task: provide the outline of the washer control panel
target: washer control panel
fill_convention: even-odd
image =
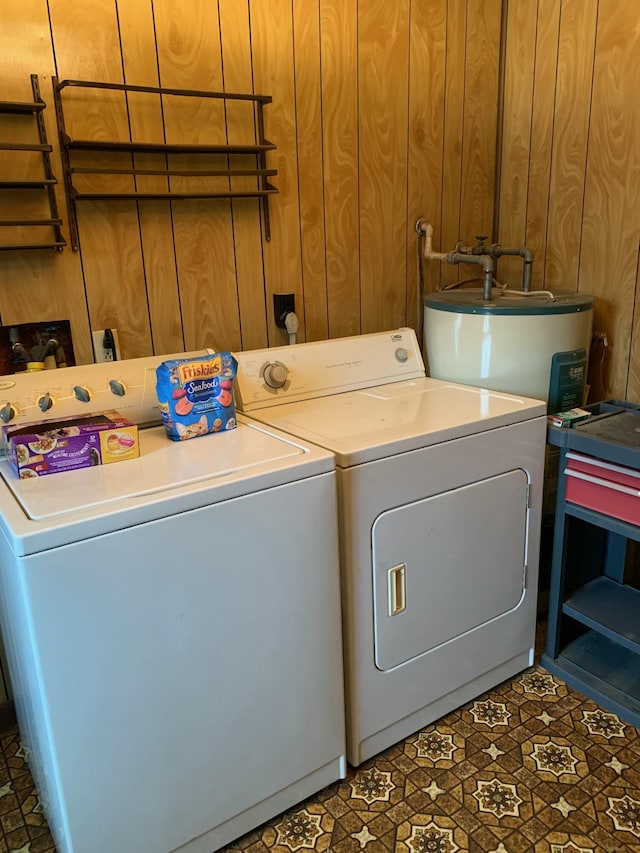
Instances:
[[[164,360],[207,354],[204,349],[195,353],[182,353],[84,365],[27,373],[20,373],[0,376],[0,424],[19,424],[31,422],[56,420],[71,416],[79,417],[101,411],[116,410],[137,424],[160,422],[159,405],[155,391],[156,367]]]
[[[245,412],[260,408],[353,390],[363,389],[398,381],[425,376],[425,369],[416,335],[412,329],[403,328],[387,332],[237,353],[238,373],[235,382],[235,396],[238,409]]]

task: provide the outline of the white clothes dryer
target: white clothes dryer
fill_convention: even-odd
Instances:
[[[414,331],[402,328],[390,332],[238,353],[237,406],[250,417],[330,450],[336,455],[339,501],[347,723],[347,758],[354,766],[533,663],[546,415],[544,402],[427,378]]]
[[[140,459],[30,479],[19,479],[5,458],[0,463],[0,564],[2,624],[21,735],[59,853],[209,853],[345,775],[344,712],[334,457],[326,451],[240,417],[236,430],[173,443],[158,425],[140,429]],[[158,357],[3,377],[0,384],[19,421],[117,408],[140,425],[160,422],[154,382]]]

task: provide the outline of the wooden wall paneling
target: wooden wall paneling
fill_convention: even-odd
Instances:
[[[547,234],[546,267],[545,286],[549,289],[576,290],[578,285],[578,272],[587,147],[598,0],[562,0],[558,54],[558,64],[550,189],[551,198]]]
[[[478,235],[486,235],[490,238],[492,234],[494,206],[498,84],[501,18],[501,0],[467,0],[467,11],[465,81],[460,219],[461,236],[470,242]],[[462,267],[461,273],[467,277],[477,274],[478,267]]]
[[[154,354],[167,354],[185,350],[178,288],[170,202],[160,201],[144,201],[138,203],[138,212],[146,288]],[[129,84],[154,87],[159,85],[154,25],[151,0],[133,4],[124,0],[117,0],[117,7],[125,82]],[[130,92],[127,97],[132,140],[140,142],[165,142],[161,97],[154,95]],[[167,192],[168,178],[160,176],[142,176],[135,179],[138,192]],[[166,169],[167,158],[160,155],[134,155],[135,167],[142,169]]]
[[[442,207],[442,192],[445,86],[447,0],[412,0],[411,11],[409,87],[408,207],[407,226],[408,239],[407,256],[407,323],[414,328],[420,327],[423,306],[418,304],[417,281],[417,266],[415,222],[422,217],[434,227],[433,245],[439,248],[441,241]],[[423,260],[424,292],[436,291],[440,280],[440,263]]]
[[[298,160],[302,265],[302,280],[304,296],[305,335],[307,341],[326,339],[328,335],[327,289],[323,194],[321,89],[320,84],[320,41],[319,0],[293,0],[296,117],[298,144]]]
[[[546,244],[547,226],[550,196],[550,178],[556,86],[557,63],[561,0],[538,0],[537,29],[535,43],[535,58],[531,137],[529,167],[527,217],[525,243],[534,253],[531,289],[545,289]]]
[[[361,252],[360,259],[362,333],[402,326],[406,321],[407,190],[409,0],[372,0],[358,6],[358,84],[360,159],[359,163]]]
[[[358,172],[359,150],[357,102],[357,4],[336,0],[320,0],[322,116],[325,228],[328,313],[328,333],[330,338],[360,334],[360,239],[358,219],[359,203],[359,189]]]
[[[300,326],[299,340],[305,340],[305,324],[302,285],[302,274],[295,108],[292,8],[292,0],[274,0],[267,5],[259,0],[250,0],[250,11],[255,91],[271,95],[273,99],[266,112],[266,135],[278,148],[267,156],[267,162],[277,169],[279,194],[270,199],[271,240],[263,245],[265,267],[266,299],[269,345],[281,345],[288,342],[287,333],[275,327],[272,293],[294,293]]]
[[[260,203],[258,199],[242,199],[232,201],[234,244],[242,349],[262,348],[267,346],[267,306],[265,302],[265,287],[262,244]],[[225,91],[247,93],[253,92],[251,41],[248,0],[241,3],[236,0],[219,0],[224,82]],[[251,103],[228,104],[227,117],[229,142],[249,142],[254,139],[255,127],[254,109]],[[247,160],[242,157],[230,157],[231,168],[246,168]],[[270,104],[265,107],[265,119],[268,124]],[[272,181],[277,186],[277,178]]]
[[[115,0],[57,0],[53,2],[49,1],[51,33],[58,78],[123,84],[123,71]],[[80,88],[67,88],[62,93],[66,131],[73,139],[130,140],[130,133],[126,98],[123,92]],[[83,190],[132,192],[135,187],[131,176],[118,176],[76,175],[74,184]],[[98,153],[78,151],[72,154],[74,165],[122,168],[130,168],[133,161],[129,153]],[[78,208],[80,216],[85,207],[83,202]]]
[[[70,320],[76,361],[83,364],[93,360],[86,299],[79,257],[67,248],[60,253],[50,250],[3,251],[0,255],[0,317],[3,324],[66,319]],[[63,235],[69,240],[64,192],[62,186],[62,171],[57,144],[57,128],[52,99],[51,78],[55,72],[46,0],[3,0],[0,31],[0,98],[4,100],[32,101],[30,74],[38,74],[41,94],[47,105],[44,116],[48,139],[53,146],[52,168],[60,183],[56,190],[59,213],[63,220]],[[3,163],[14,175],[21,167],[13,161]],[[39,169],[38,175],[42,175],[42,160],[39,156],[39,164],[32,160],[32,167]],[[21,137],[27,127],[23,123],[14,129]],[[28,22],[29,40],[25,41],[25,22]],[[9,128],[4,120],[1,127]]]
[[[527,0],[512,0],[508,5],[505,68],[503,121],[503,139],[508,143],[502,147],[499,194],[499,229],[496,238],[505,247],[525,246],[527,226],[528,173],[531,154],[532,108],[535,53],[535,38],[537,14],[537,4]],[[505,257],[499,261],[497,273],[500,281],[505,281],[512,287],[519,289],[522,283],[523,264],[520,258]]]
[[[153,353],[136,203],[121,201],[81,202],[77,206],[80,246],[92,330],[117,327],[123,358],[140,357]],[[122,62],[115,2],[110,0],[57,0],[50,4],[51,29],[59,78],[123,83]],[[77,138],[118,139],[129,140],[130,133],[124,93],[79,89],[65,95],[67,131]],[[133,183],[130,177],[110,178],[109,189],[132,189]],[[129,154],[114,157],[113,164],[128,167],[132,162]],[[104,165],[110,158],[97,154],[97,164]]]
[[[217,349],[239,349],[241,344],[230,200],[188,200],[172,202],[185,345],[188,350],[208,346]],[[161,85],[174,88],[221,91],[223,87],[220,27],[217,5],[200,0],[190,3],[188,9],[169,0],[154,0],[154,4]],[[164,112],[167,141],[186,143],[226,143],[225,105],[220,101],[191,98],[164,97]],[[188,163],[190,168],[226,166],[226,158],[186,158],[179,154],[169,159],[175,165]],[[194,179],[171,179],[172,189],[187,188]],[[204,188],[216,179],[196,179]]]
[[[629,371],[625,396],[629,400],[637,403],[640,402],[640,302],[636,297],[634,309],[630,355],[629,364]],[[636,267],[635,286],[635,293],[638,293],[640,286],[640,239],[639,241]]]
[[[616,396],[640,399],[640,376],[637,357],[639,349],[637,318],[633,316],[638,301],[637,286],[638,252],[640,237],[640,114],[638,108],[638,92],[640,88],[640,21],[637,8],[606,0],[600,0],[584,211],[579,291],[596,296],[595,329],[607,333],[610,345],[606,358],[607,392]]]
[[[461,236],[460,208],[461,204],[462,158],[466,39],[467,21],[467,0],[448,0],[446,56],[445,100],[443,161],[442,212],[440,244],[433,243],[434,250],[445,252],[452,250]],[[442,286],[455,282],[467,275],[461,275],[457,266],[451,266],[442,261],[440,273]]]

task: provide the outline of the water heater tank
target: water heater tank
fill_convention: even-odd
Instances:
[[[555,293],[552,299],[547,292],[533,292],[529,295],[516,292],[497,294],[490,300],[483,300],[482,290],[467,290],[442,291],[425,296],[424,323],[424,349],[427,359],[429,376],[548,401],[551,366],[554,354],[583,349],[588,355],[591,339],[594,298],[574,293]]]

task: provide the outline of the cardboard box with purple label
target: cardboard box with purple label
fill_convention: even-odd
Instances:
[[[74,417],[53,421],[3,426],[3,441],[6,455],[19,477],[25,479],[139,457],[138,427],[116,411],[105,411],[80,418]]]

